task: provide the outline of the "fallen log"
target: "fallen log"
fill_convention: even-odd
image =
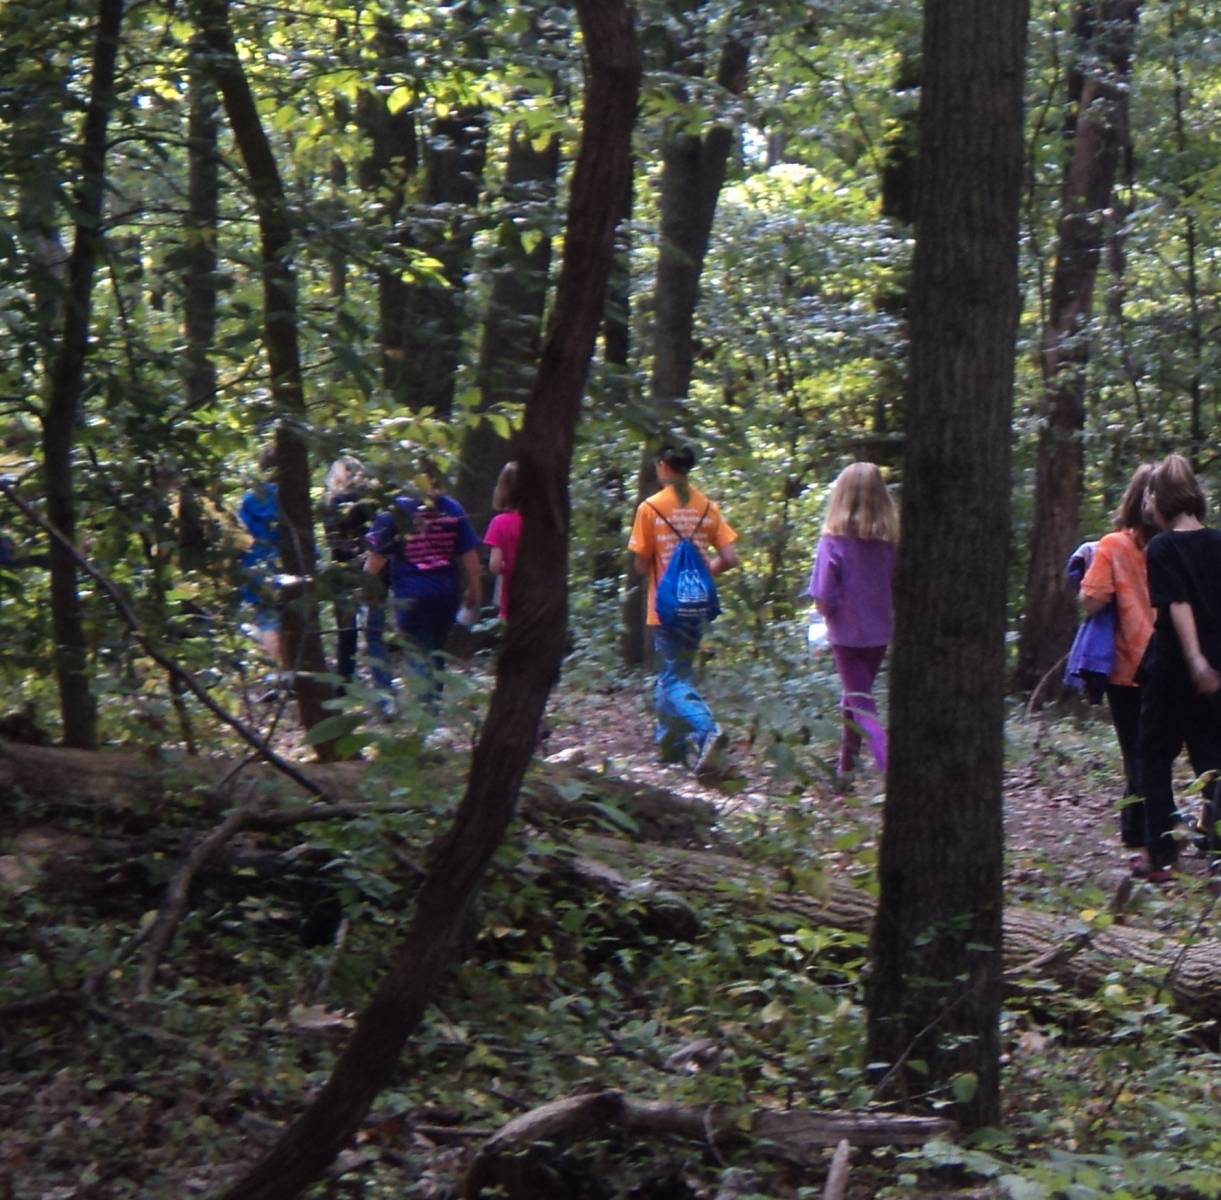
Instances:
[[[204,810],[218,818],[232,806],[234,783],[240,781],[246,798],[257,793],[265,810],[300,805],[303,797],[282,774],[256,759],[243,764],[224,758],[185,756],[167,760],[157,752],[101,752],[11,743],[0,744],[0,810],[22,793],[58,811],[105,808],[134,823],[149,824],[183,796],[202,796]],[[711,803],[583,769],[578,765],[543,762],[534,763],[520,794],[524,819],[550,829],[587,825],[613,828],[625,837],[695,847],[724,844],[716,828],[718,814]],[[333,803],[316,805],[317,820],[347,815],[343,806],[369,800],[363,788],[373,766],[362,761],[299,765],[300,772]],[[439,792],[459,792],[469,763],[465,754],[444,755],[424,750],[427,784]],[[280,818],[282,824],[299,823],[301,818],[286,814]],[[269,813],[262,825],[270,828],[275,818]]]
[[[555,860],[554,871],[605,895],[648,904],[650,895],[662,913],[679,898],[733,904],[791,918],[814,927],[829,927],[865,934],[871,931],[875,909],[873,898],[850,882],[828,876],[819,896],[794,887],[782,873],[737,857],[656,845],[636,845],[598,835],[582,834],[573,841],[579,854]],[[1014,986],[1019,986],[1029,964],[1031,980],[1049,980],[1077,994],[1091,995],[1118,976],[1131,985],[1160,987],[1179,1010],[1198,1020],[1215,1024],[1221,1011],[1221,941],[1211,932],[1195,940],[1129,924],[1110,926],[1083,937],[1060,917],[1023,907],[1008,906],[1004,919],[1006,973]],[[684,906],[684,922],[692,919],[690,904]]]
[[[463,1188],[463,1200],[479,1200],[491,1187],[507,1190],[510,1196],[538,1194],[530,1175],[532,1163],[521,1159],[522,1152],[544,1143],[605,1136],[611,1127],[638,1134],[677,1136],[703,1143],[716,1152],[747,1140],[756,1153],[803,1165],[821,1162],[823,1149],[841,1145],[920,1145],[933,1138],[952,1136],[955,1125],[946,1119],[874,1112],[756,1109],[743,1122],[740,1110],[723,1107],[698,1107],[674,1102],[637,1100],[615,1090],[574,1095],[541,1106],[511,1120],[486,1142],[472,1161]]]
[[[561,825],[578,853],[555,857],[551,870],[561,883],[640,903],[650,895],[659,926],[675,920],[675,932],[687,937],[698,918],[685,898],[732,902],[809,923],[868,934],[874,915],[874,899],[848,881],[828,876],[821,895],[805,891],[783,874],[730,854],[696,847],[717,845],[712,806],[563,765],[539,764],[523,789],[524,816],[552,830]],[[1031,979],[1050,980],[1078,994],[1093,994],[1116,973],[1142,986],[1159,985],[1178,1009],[1200,1021],[1215,1023],[1221,1010],[1221,944],[1214,932],[1195,940],[1127,923],[1083,935],[1061,917],[1010,905],[1004,921],[1006,969],[1016,983],[1027,964]],[[205,758],[180,760],[169,769],[142,756],[9,744],[0,752],[0,803],[19,792],[52,806],[83,804],[154,815],[186,789],[213,789],[233,773],[231,761]],[[304,767],[335,799],[357,804],[369,764],[348,762]],[[594,821],[606,825],[604,805],[613,804],[633,820],[638,841],[629,841],[627,822],[616,824],[623,837],[573,831]],[[256,764],[249,768],[273,804],[292,792],[282,776]],[[428,776],[432,785],[442,787],[462,770],[463,759],[437,761]],[[274,808],[265,814],[268,828],[300,819]],[[333,819],[345,809],[315,805],[316,819]],[[677,839],[679,846],[646,841],[645,837]],[[226,809],[217,798],[217,815]]]

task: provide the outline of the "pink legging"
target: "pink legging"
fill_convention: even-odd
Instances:
[[[886,646],[856,647],[833,645],[832,649],[844,692],[841,707],[844,722],[839,760],[839,772],[847,772],[854,769],[864,733],[867,738],[880,771],[886,774],[888,745],[885,729],[877,718],[877,709],[873,694],[873,685],[886,651]]]

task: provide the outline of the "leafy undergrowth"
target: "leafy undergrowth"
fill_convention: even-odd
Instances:
[[[129,941],[152,916],[176,853],[212,823],[189,797],[139,817],[141,853],[117,851],[114,813],[50,812],[19,798],[4,818],[0,895],[0,997],[4,1058],[0,1086],[0,1195],[25,1200],[158,1199],[211,1193],[260,1152],[324,1081],[355,1015],[397,942],[409,910],[420,848],[448,820],[457,796],[441,793],[417,742],[376,727],[368,793],[395,806],[308,831],[249,839],[235,862],[203,879],[147,999],[135,999],[142,958]],[[466,954],[336,1173],[309,1193],[316,1197],[455,1197],[475,1149],[504,1122],[544,1102],[582,1090],[617,1088],[636,1098],[747,1108],[861,1108],[873,1094],[862,1065],[864,938],[775,918],[748,888],[686,903],[690,921],[660,928],[647,904],[558,889],[547,871],[561,835],[518,826],[496,858]],[[1005,1011],[1005,1127],[961,1144],[934,1142],[917,1151],[855,1150],[848,1196],[1204,1197],[1221,1195],[1221,1073],[1215,1033],[1175,1014],[1156,990],[1133,988],[1117,962],[1115,977],[1091,997],[1039,983],[1012,997]],[[877,783],[866,777],[845,797],[832,793],[826,766],[835,734],[834,701],[816,680],[770,687],[768,706],[735,705],[726,682],[717,703],[754,716],[733,726],[735,775],[713,789],[654,761],[641,682],[571,675],[553,707],[548,752],[715,802],[724,836],[805,888],[839,872],[869,887],[881,812]],[[1124,868],[1116,837],[1114,750],[1110,729],[1089,713],[1033,722],[1014,717],[1006,795],[1010,899],[1062,913],[1070,929],[1101,921]],[[748,1168],[758,1197],[821,1196],[826,1164],[787,1164],[751,1146],[718,1148],[610,1131],[532,1162],[519,1196],[713,1198],[728,1165]],[[1217,925],[1202,887],[1136,889],[1127,919],[1215,939]],[[266,851],[296,849],[269,871]],[[631,818],[605,810],[612,833]]]

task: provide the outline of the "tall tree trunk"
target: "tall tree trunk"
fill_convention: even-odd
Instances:
[[[433,121],[425,147],[425,183],[421,215],[409,218],[401,240],[404,247],[437,260],[441,265],[441,281],[417,278],[400,292],[400,307],[386,316],[400,354],[389,360],[389,386],[400,404],[417,412],[427,408],[443,419],[452,413],[456,373],[466,326],[465,297],[487,143],[487,113],[472,106]]]
[[[517,599],[500,659],[487,721],[474,754],[467,789],[450,832],[435,846],[406,937],[321,1093],[267,1155],[226,1193],[227,1200],[288,1200],[312,1182],[350,1140],[378,1092],[396,1075],[402,1050],[451,967],[456,936],[477,887],[514,814],[520,784],[531,757],[547,696],[559,674],[567,626],[568,476],[580,404],[605,299],[615,225],[630,166],[630,147],[641,69],[630,11],[617,0],[577,0],[589,65],[581,147],[572,182],[563,265],[557,287],[556,310],[528,404],[519,450],[525,532],[514,582]]]
[[[1203,423],[1203,378],[1205,366],[1205,335],[1199,284],[1199,234],[1195,206],[1196,189],[1191,173],[1179,170],[1183,236],[1186,259],[1186,287],[1189,310],[1188,337],[1191,350],[1191,371],[1188,382],[1189,400],[1189,456],[1195,469],[1200,470],[1200,458],[1205,446]],[[1180,14],[1173,5],[1170,10],[1171,41],[1174,48],[1174,121],[1176,150],[1181,160],[1185,158],[1188,148],[1185,93],[1183,83],[1179,31]]]
[[[1128,80],[1140,0],[1099,0],[1089,5],[1078,56],[1086,68],[1080,76],[1072,152],[1062,190],[1057,252],[1046,328],[1043,332],[1041,364],[1044,388],[1037,459],[1034,516],[1016,678],[1019,688],[1033,689],[1069,647],[1076,623],[1076,599],[1064,579],[1064,565],[1077,541],[1084,461],[1082,444],[1094,290],[1104,237],[1104,212],[1110,205],[1121,148],[1126,143]]]
[[[906,106],[886,139],[880,174],[881,212],[896,225],[896,236],[909,237],[914,214],[917,139],[918,133],[915,107]],[[865,446],[865,452],[874,462],[890,464],[898,457],[899,447],[888,435],[894,426],[906,427],[902,412],[902,401],[905,388],[904,365],[894,356],[879,360],[875,391],[872,430],[877,440]],[[878,311],[895,322],[905,338],[911,274],[905,272],[897,275],[877,293],[875,301]],[[892,89],[900,97],[920,90],[919,62],[914,54],[904,54],[899,63]]]
[[[186,398],[192,412],[215,400],[216,370],[211,357],[217,317],[216,271],[218,260],[219,190],[219,124],[217,87],[207,66],[205,45],[199,38],[192,45],[189,85],[188,151],[188,205],[185,224],[186,260],[182,278],[184,330],[187,348]]]
[[[1003,717],[1011,411],[1018,302],[1018,217],[1023,164],[1022,105],[1028,0],[926,0],[911,315],[907,446],[896,598],[898,615],[890,686],[892,737],[879,863],[880,905],[871,940],[872,973],[867,991],[869,1060],[887,1065],[893,1090],[910,1098],[933,1090],[957,1095],[959,1119],[973,1128],[999,1119],[999,1014],[1001,1001]]]
[[[465,293],[486,155],[488,115],[480,106],[465,105],[434,118],[420,149],[416,132],[418,113],[406,108],[397,117],[384,110],[376,119],[388,137],[381,175],[391,174],[394,199],[391,212],[397,219],[389,250],[403,264],[396,271],[383,273],[380,300],[384,382],[399,406],[418,412],[430,408],[440,418],[448,418],[453,408],[455,380],[466,324]],[[403,41],[387,20],[381,26],[382,57],[400,73]],[[455,39],[455,52],[475,58],[485,53],[477,29],[462,30]],[[439,280],[411,276],[414,258],[421,255],[440,263]],[[423,183],[417,182],[418,206],[406,206],[408,182],[423,164]],[[475,8],[457,8],[458,17],[474,26],[478,22]]]
[[[416,111],[409,105],[392,112],[381,92],[389,92],[399,64],[408,57],[403,37],[386,16],[378,16],[376,44],[380,65],[376,79],[377,89],[362,89],[358,96],[356,120],[368,139],[369,153],[358,166],[358,183],[371,198],[380,197],[381,221],[385,222],[383,254],[391,265],[378,271],[378,311],[383,383],[389,390],[397,378],[405,350],[400,318],[409,285],[404,276],[407,263],[399,232],[409,182],[418,170],[420,153]]]
[[[234,43],[228,15],[228,0],[196,0],[197,21],[213,60],[208,64],[216,79],[234,137],[249,176],[260,225],[264,307],[264,341],[268,358],[271,388],[278,417],[276,441],[281,530],[280,552],[283,568],[292,581],[284,590],[283,623],[287,658],[295,671],[294,692],[302,725],[309,730],[327,715],[322,706],[333,690],[316,677],[326,670],[320,634],[315,582],[317,558],[310,493],[309,451],[303,434],[307,421],[298,339],[297,289],[292,257],[292,228],[279,171]],[[318,746],[321,757],[329,757],[329,746]]]
[[[101,0],[95,37],[90,95],[83,126],[80,176],[76,196],[74,245],[68,260],[62,343],[53,366],[42,431],[43,468],[48,519],[72,543],[76,539],[76,516],[72,456],[83,388],[91,316],[93,279],[102,239],[107,128],[114,101],[115,74],[123,9],[122,0]],[[97,709],[89,678],[87,642],[75,559],[56,538],[49,545],[52,617],[55,646],[55,662],[65,746],[93,749],[97,741]]]
[[[699,286],[720,192],[723,185],[734,135],[731,125],[714,119],[707,131],[697,135],[683,129],[669,136],[663,145],[660,199],[659,255],[654,295],[654,334],[651,401],[656,427],[664,432],[677,422],[690,385],[694,361],[694,318],[699,296]],[[631,665],[645,661],[645,588],[630,588],[625,611],[624,660]],[[749,55],[749,46],[730,35],[722,48],[716,82],[727,94],[741,92]],[[646,446],[642,456],[636,491],[637,504],[655,490],[656,483],[651,448]],[[698,61],[692,46],[672,46],[674,62]],[[703,5],[698,2],[688,6],[698,11]]]
[[[604,376],[610,412],[616,414],[626,411],[635,390],[630,370],[631,344],[631,253],[630,220],[633,195],[632,180],[629,176],[629,185],[625,194],[608,287],[608,297],[602,332]],[[598,525],[599,544],[593,559],[593,581],[607,593],[615,596],[627,557],[623,549],[623,529],[627,499],[626,483],[621,463],[607,461],[598,470],[595,485],[600,496],[602,513]],[[627,613],[643,621],[644,609],[638,598],[629,597]],[[626,577],[631,581],[639,580],[629,566]],[[639,589],[638,581],[629,585]]]
[[[477,379],[480,395],[479,412],[499,404],[525,401],[536,370],[551,260],[550,213],[554,203],[560,157],[558,137],[550,137],[542,148],[535,148],[527,132],[516,128],[510,133],[503,200],[506,209],[499,228],[494,275],[485,316]],[[490,515],[490,498],[500,469],[509,457],[510,439],[484,420],[470,429],[463,443],[456,497],[481,529]]]
[[[189,103],[188,130],[188,197],[185,224],[185,262],[181,281],[186,358],[185,396],[187,409],[193,413],[215,402],[216,396],[216,371],[212,353],[217,317],[216,273],[218,261],[219,193],[219,100],[214,82],[206,66],[206,47],[198,37],[192,44],[188,87]],[[209,562],[209,540],[196,494],[196,480],[181,480],[178,514],[178,545],[180,564],[184,570],[206,569]]]

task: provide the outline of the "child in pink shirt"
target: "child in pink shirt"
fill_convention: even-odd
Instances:
[[[504,621],[509,618],[511,585],[523,528],[522,516],[518,508],[517,481],[517,462],[509,462],[502,468],[494,491],[492,504],[497,513],[489,525],[484,540],[491,548],[489,569],[500,581],[500,616]]]

